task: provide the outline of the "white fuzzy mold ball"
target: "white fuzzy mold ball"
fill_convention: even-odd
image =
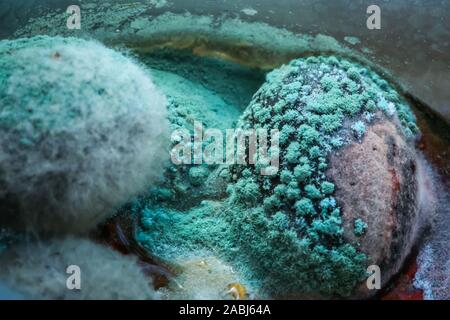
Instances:
[[[0,42],[0,225],[40,233],[80,233],[88,231],[127,200],[153,182],[162,170],[164,159],[169,153],[166,149],[169,125],[166,115],[166,98],[153,84],[148,72],[131,59],[96,42],[73,38],[54,38],[43,36],[34,38]]]
[[[0,281],[16,293],[20,293],[25,299],[86,299],[90,300],[131,299],[158,299],[159,295],[153,288],[151,278],[145,275],[139,267],[135,258],[123,255],[114,250],[85,239],[69,237],[65,239],[32,244],[26,243],[14,246],[10,248],[0,256]]]

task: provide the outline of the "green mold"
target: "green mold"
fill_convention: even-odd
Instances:
[[[357,139],[361,139],[363,136],[366,130],[366,126],[365,126],[364,122],[360,121],[358,121],[354,123],[351,128],[352,128]]]
[[[354,232],[357,237],[362,236],[366,230],[368,226],[364,221],[360,219],[356,219],[354,223]]]
[[[390,85],[369,69],[338,57],[311,57],[296,60],[268,74],[265,81],[243,113],[237,125],[241,128],[278,128],[280,132],[280,169],[275,176],[261,176],[258,171],[266,163],[258,163],[254,166],[233,166],[225,171],[232,181],[227,188],[228,195],[216,201],[204,201],[188,210],[175,210],[171,204],[162,206],[148,200],[138,202],[133,211],[142,214],[142,228],[138,238],[150,251],[168,260],[188,252],[212,252],[232,265],[245,281],[252,283],[262,297],[288,297],[319,296],[326,297],[349,296],[365,275],[367,257],[357,249],[357,244],[344,240],[340,207],[333,196],[336,186],[325,174],[330,153],[348,144],[359,142],[370,123],[382,117],[398,117],[402,133],[413,139],[418,132],[413,115],[405,101],[398,96]],[[355,234],[362,235],[366,227],[363,221],[355,221]]]
[[[169,122],[166,117],[166,98],[154,84],[144,68],[135,60],[97,42],[71,37],[36,36],[38,37],[0,41],[0,224],[4,227],[40,234],[86,233],[105,219],[132,196],[141,192],[150,184],[158,179],[163,167],[163,161],[168,158],[166,150],[169,133]]]
[[[393,88],[374,73],[358,64],[336,57],[311,57],[296,60],[269,74],[266,82],[256,94],[240,120],[239,125],[244,128],[258,127],[281,128],[280,141],[281,158],[279,174],[269,178],[260,176],[256,170],[249,169],[254,176],[246,178],[258,183],[260,188],[253,193],[263,205],[255,208],[233,198],[229,199],[235,217],[230,219],[243,255],[252,258],[256,277],[264,280],[263,286],[274,296],[293,296],[305,294],[320,294],[326,296],[348,296],[365,274],[365,255],[357,251],[356,244],[349,243],[344,239],[340,209],[332,196],[336,186],[326,178],[327,158],[331,151],[346,144],[357,143],[362,138],[368,124],[377,117],[398,117],[402,126],[400,130],[411,139],[417,131],[414,118],[406,103],[393,93]],[[241,181],[241,167],[235,166],[231,172],[238,177],[235,185],[229,189],[232,195]],[[264,189],[267,179],[274,185],[273,191]],[[289,189],[300,191],[287,196]],[[281,119],[273,120],[281,111]],[[260,111],[266,109],[263,118]],[[357,227],[364,229],[360,222]]]

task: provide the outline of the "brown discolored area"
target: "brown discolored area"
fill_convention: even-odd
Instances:
[[[359,249],[368,256],[368,265],[375,264],[381,267],[381,281],[383,287],[399,271],[417,240],[419,225],[419,210],[416,198],[418,187],[416,176],[416,156],[413,144],[406,141],[392,121],[385,119],[375,123],[368,128],[362,141],[343,148],[330,156],[330,166],[327,174],[330,179],[334,180],[336,187],[335,197],[342,210],[344,237],[352,243],[360,243]],[[357,237],[354,232],[354,223],[358,218],[367,223],[368,227],[363,236]],[[367,290],[364,282],[357,290],[356,296],[372,296],[375,292]]]

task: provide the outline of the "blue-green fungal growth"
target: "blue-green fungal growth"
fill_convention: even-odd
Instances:
[[[143,198],[130,205],[131,211],[141,216],[141,226],[137,239],[153,254],[165,261],[176,261],[187,255],[213,254],[231,265],[242,278],[258,290],[258,296],[271,298],[284,297],[330,297],[349,296],[365,275],[367,257],[359,251],[356,243],[350,243],[345,234],[342,213],[336,192],[340,188],[328,174],[330,154],[347,145],[362,142],[370,126],[385,117],[394,117],[404,135],[412,138],[417,132],[414,117],[407,105],[388,83],[363,66],[335,57],[313,57],[305,59],[299,59],[268,74],[266,80],[238,121],[238,128],[254,128],[279,129],[280,168],[273,176],[261,176],[260,170],[266,163],[251,165],[233,165],[222,172],[230,179],[226,195],[209,197],[190,187],[198,185],[207,188],[214,178],[203,165],[187,167],[186,178],[190,185],[186,192],[199,200],[186,208],[172,201],[159,201],[167,189],[178,190],[168,186],[160,189],[158,198]],[[367,226],[355,221],[355,234],[363,234]],[[179,119],[190,119],[174,114],[179,126],[187,126]],[[179,105],[189,109],[180,101]],[[184,199],[175,195],[174,199]]]
[[[133,59],[94,41],[71,38],[41,36],[32,38],[0,41],[0,224],[28,231],[47,233],[87,233],[132,196],[144,191],[148,185],[159,179],[165,160],[170,157],[165,149],[169,140],[169,122],[167,118],[167,102],[165,97],[154,84],[152,78],[142,66]]]
[[[172,131],[182,129],[187,130],[189,134],[193,136],[194,122],[200,123],[205,131],[211,128],[220,129],[225,136],[225,129],[234,127],[236,121],[247,106],[253,95],[263,82],[265,76],[262,71],[253,69],[234,63],[214,58],[195,56],[186,50],[179,50],[161,49],[146,53],[140,53],[139,58],[146,66],[151,68],[151,74],[155,83],[167,97],[168,103],[168,117]],[[150,190],[154,198],[164,200],[164,202],[178,205],[182,202],[189,205],[195,204],[205,197],[205,193],[213,193],[217,191],[205,184],[207,176],[217,168],[213,165],[182,164],[178,165],[169,162],[164,173],[165,179]],[[171,189],[171,194],[170,198],[160,194],[163,189]],[[203,151],[213,139],[205,139],[201,142]],[[172,147],[178,142],[172,139]],[[191,162],[195,162],[192,155]],[[190,201],[185,201],[188,197]]]
[[[360,121],[358,121],[354,123],[351,128],[353,129],[355,136],[359,139],[361,139],[363,136],[365,132],[366,128],[364,122]]]
[[[198,186],[204,183],[207,178],[209,174],[209,172],[205,167],[199,166],[194,166],[196,167],[191,167],[189,170],[189,180],[192,185],[197,186]]]
[[[283,296],[290,297],[311,294],[326,296],[348,296],[364,276],[366,256],[358,251],[355,246],[344,239],[341,209],[333,196],[336,186],[326,173],[330,153],[343,146],[361,141],[367,128],[377,119],[397,117],[404,136],[413,137],[418,132],[412,112],[393,87],[375,73],[359,64],[335,57],[311,57],[296,60],[270,73],[266,82],[255,95],[237,125],[245,129],[256,128],[279,129],[280,167],[278,173],[270,177],[259,175],[258,166],[234,166],[231,171],[236,180],[229,188],[231,209],[228,217],[242,256],[249,262],[258,279],[263,279],[263,287],[273,296]],[[367,226],[361,221],[355,221],[355,233],[361,235]]]
[[[367,228],[368,226],[364,221],[360,219],[356,219],[354,223],[354,232],[356,236],[362,236]]]

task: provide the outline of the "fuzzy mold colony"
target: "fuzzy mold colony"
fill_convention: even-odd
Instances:
[[[366,297],[372,294],[359,285],[365,277],[368,264],[379,264],[384,270],[383,285],[397,272],[416,239],[418,211],[416,201],[415,155],[412,140],[418,132],[411,109],[390,84],[370,70],[358,64],[334,57],[312,57],[296,60],[268,74],[266,82],[258,91],[238,122],[240,128],[254,128],[279,129],[280,148],[270,152],[280,154],[280,168],[275,176],[261,176],[258,170],[268,164],[256,162],[256,166],[221,167],[202,182],[216,186],[228,182],[228,196],[219,201],[203,201],[200,205],[182,212],[170,203],[163,205],[146,200],[134,203],[132,210],[142,214],[142,229],[138,238],[154,254],[169,260],[182,256],[182,252],[203,250],[213,252],[236,267],[243,279],[252,285],[258,296],[279,297],[334,297],[343,296]]]
[[[47,233],[82,233],[90,230],[126,201],[154,181],[162,167],[162,159],[168,156],[165,149],[169,125],[165,97],[154,85],[146,72],[134,61],[96,42],[73,38],[43,37],[0,42],[0,184],[0,221],[2,226],[11,226],[17,229]]]
[[[159,299],[158,293],[151,286],[151,280],[143,274],[134,256],[125,256],[112,249],[82,238],[69,237],[64,239],[53,239],[49,241],[34,243],[23,243],[12,246],[9,250],[0,257],[1,268],[0,273],[0,280],[16,291],[22,294],[29,299],[97,299],[101,300],[110,299]],[[81,290],[68,290],[65,285],[68,277],[65,269],[72,264],[77,262],[82,274]]]
[[[284,291],[275,294],[288,296],[303,292],[316,292],[327,295],[349,295],[365,273],[365,265],[369,262],[382,265],[387,278],[398,271],[398,262],[388,262],[392,254],[405,258],[403,250],[411,236],[409,232],[417,214],[414,198],[416,190],[414,172],[415,159],[413,147],[405,141],[417,133],[414,117],[406,104],[389,84],[367,69],[357,64],[331,57],[313,57],[294,61],[268,75],[268,80],[256,94],[240,121],[241,128],[280,128],[280,149],[271,151],[280,153],[280,170],[276,176],[263,177],[250,168],[234,168],[232,173],[238,180],[230,187],[232,203],[244,207],[247,214],[235,216],[232,221],[239,232],[244,249],[254,260],[256,269],[270,275],[267,286],[273,288],[283,287]],[[385,239],[378,238],[378,223],[383,231],[389,228],[391,218],[395,220],[395,231]],[[380,156],[374,167],[360,167],[361,171],[355,170],[360,160],[370,165],[370,158]],[[380,180],[394,171],[400,181],[398,186],[392,186],[390,179]],[[372,200],[370,196],[380,198],[378,203],[364,207],[359,203]],[[372,140],[371,130],[375,130],[381,141]],[[341,161],[332,160],[341,153],[348,156]],[[351,174],[344,179],[340,177],[347,167]],[[392,199],[390,191],[394,188],[402,189],[393,191],[399,199]],[[355,230],[345,227],[349,224],[356,225]],[[347,185],[354,185],[353,190],[348,190]],[[382,159],[392,158],[390,164]],[[384,243],[377,247],[373,242]],[[398,151],[388,151],[389,146]],[[377,195],[376,190],[384,191]],[[410,205],[401,206],[409,201]]]
[[[88,298],[111,297],[223,298],[230,296],[220,291],[228,286],[247,297],[290,298],[369,297],[365,282],[367,265],[375,264],[381,266],[383,287],[397,273],[416,241],[419,225],[417,162],[413,142],[419,132],[408,104],[391,85],[370,69],[342,58],[321,56],[298,59],[271,72],[246,107],[242,102],[257,90],[261,73],[206,58],[194,58],[199,67],[188,57],[177,56],[174,63],[165,64],[160,56],[142,57],[142,62],[162,68],[151,72],[140,67],[135,61],[97,43],[73,38],[36,38],[1,42],[0,106],[0,181],[5,188],[0,189],[0,225],[45,234],[84,233],[92,229],[132,196],[151,186],[150,190],[122,207],[121,212],[136,215],[140,221],[136,237],[157,260],[180,271],[169,285],[158,293],[151,290],[131,259],[116,256],[81,238],[51,239],[42,244],[23,244],[7,249],[0,278],[14,289],[33,297],[42,293],[14,270],[18,266],[24,275],[45,260],[59,268],[64,261],[53,258],[56,251],[76,247],[74,257],[86,256],[91,251],[105,257],[95,262],[114,260],[129,278],[143,283],[123,292],[95,292]],[[191,128],[197,116],[208,126],[279,130],[279,147],[269,149],[270,154],[279,154],[279,170],[269,177],[259,174],[268,163],[258,162],[253,166],[168,165],[164,168],[164,181],[155,181],[164,166],[163,158],[169,155],[168,129]],[[45,283],[50,298],[61,296],[51,276]],[[234,91],[237,75],[255,75],[254,79]],[[217,67],[223,72],[218,77],[208,73]],[[119,289],[128,278],[117,276]],[[101,276],[93,274],[92,283],[103,280]],[[29,261],[25,257],[28,249],[34,252]],[[60,259],[72,259],[68,252]]]

